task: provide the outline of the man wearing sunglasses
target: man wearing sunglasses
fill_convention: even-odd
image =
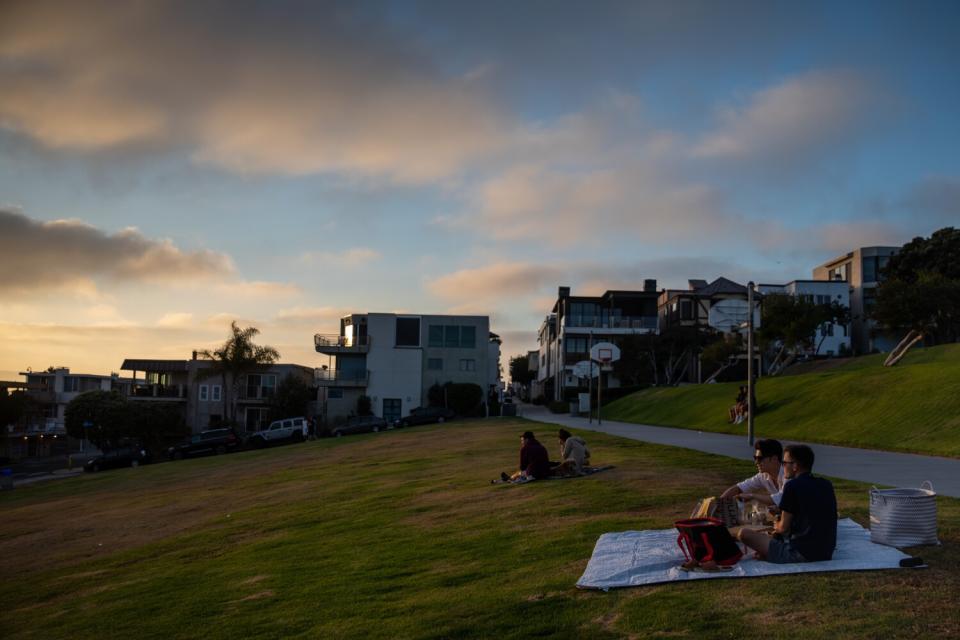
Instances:
[[[757,474],[729,488],[721,494],[721,498],[730,498],[736,496],[743,500],[756,500],[762,504],[778,506],[784,485],[786,481],[782,464],[783,448],[780,442],[774,439],[760,439],[755,442],[755,449],[754,460],[758,470]]]
[[[811,473],[814,460],[814,452],[807,445],[790,445],[784,450],[783,465],[788,482],[784,487],[780,502],[781,516],[775,527],[773,536],[743,528],[738,535],[739,540],[756,551],[757,557],[775,563],[791,563],[830,560],[836,545],[837,513],[837,503],[832,483]]]

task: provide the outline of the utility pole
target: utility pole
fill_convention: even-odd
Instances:
[[[754,358],[754,282],[750,281],[747,286],[748,290],[748,343],[747,347],[748,355],[747,371],[748,379],[748,396],[747,400],[748,408],[748,443],[752,448],[754,445],[754,423],[755,401]]]
[[[592,328],[589,335],[588,358],[589,365],[588,384],[588,408],[589,424],[592,424],[593,412],[593,384],[592,386],[593,361],[591,356],[593,344],[593,332]]]

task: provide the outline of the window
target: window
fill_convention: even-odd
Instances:
[[[79,377],[69,376],[64,378],[64,392],[67,393],[75,392],[79,391],[80,387],[79,382]]]
[[[392,424],[402,417],[402,403],[401,399],[383,398],[383,406],[382,417],[386,420],[388,424]]]
[[[844,281],[849,282],[848,262],[828,270],[828,279],[832,281]]]
[[[257,407],[248,407],[245,411],[245,427],[247,432],[259,431],[267,424],[268,410],[267,408]]]
[[[816,304],[821,305],[826,305],[830,303],[830,295],[816,295]]]
[[[221,391],[222,390],[221,385],[211,385],[211,401],[218,402],[222,400]]]
[[[343,390],[344,389],[340,388],[330,387],[327,395],[328,399],[343,399]]]
[[[831,323],[825,323],[821,328],[821,336],[834,336],[834,325]]]
[[[472,326],[462,326],[460,329],[460,348],[474,348],[476,345],[476,327]]]
[[[565,341],[565,349],[566,353],[587,353],[587,338],[576,338],[568,337]]]
[[[462,359],[459,361],[460,365],[460,371],[467,371],[471,372],[476,370],[476,361],[473,359]]]
[[[250,399],[269,398],[273,397],[276,385],[276,375],[270,374],[247,374],[246,398]]]
[[[443,370],[443,358],[428,358],[427,365],[427,370]]]
[[[693,320],[693,308],[692,301],[688,300],[682,300],[680,303],[680,320]]]
[[[443,325],[432,325],[429,327],[428,340],[428,347],[444,347],[444,329]]]
[[[420,347],[420,317],[398,317],[396,320],[396,335],[395,346],[400,347]]]
[[[460,326],[444,326],[445,337],[444,346],[448,348],[456,348],[460,346]]]
[[[209,397],[209,389],[208,385],[200,385],[199,390],[199,400],[204,402],[208,401]]]

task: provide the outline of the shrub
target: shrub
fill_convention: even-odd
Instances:
[[[474,416],[483,415],[483,389],[478,385],[471,383],[456,383],[448,382],[445,386],[447,397],[447,406],[461,416]]]
[[[366,395],[362,395],[358,397],[357,404],[357,415],[362,416],[367,416],[372,415],[372,403],[370,397]]]
[[[569,411],[570,401],[551,401],[548,406],[549,410],[553,413],[559,414],[563,413],[567,413]]]

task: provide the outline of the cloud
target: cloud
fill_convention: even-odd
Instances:
[[[234,268],[228,256],[207,250],[182,251],[169,240],[148,238],[135,229],[129,228],[110,234],[78,220],[37,221],[15,211],[0,209],[0,270],[17,276],[0,280],[0,291],[16,292],[77,286],[79,290],[91,293],[90,280],[106,278],[118,281],[164,282],[218,278],[232,275]]]
[[[921,216],[929,219],[937,223],[960,225],[960,177],[954,176],[931,176],[913,186],[905,196],[900,200],[898,208],[904,212],[913,216]]]
[[[273,319],[276,324],[289,327],[303,327],[315,332],[338,332],[340,319],[351,312],[341,308],[327,307],[293,307],[279,310]]]
[[[119,7],[105,0],[83,3],[39,0],[14,4],[5,9],[0,47],[0,124],[51,148],[89,150],[144,146],[161,147],[185,146],[197,161],[240,172],[298,175],[332,172],[387,178],[399,182],[425,182],[446,176],[502,145],[512,126],[474,76],[443,73],[438,63],[369,14],[332,4],[304,5],[299,12],[252,3],[133,3]]]
[[[815,230],[820,239],[822,248],[836,255],[848,252],[856,248],[868,246],[899,246],[908,241],[910,236],[903,226],[880,221],[860,220],[827,224]]]
[[[374,249],[366,247],[356,247],[337,252],[307,252],[300,255],[298,262],[304,266],[317,266],[354,268],[366,265],[378,260],[382,257],[380,252]]]
[[[435,279],[428,283],[428,289],[435,295],[450,300],[457,300],[507,298],[512,296],[528,294],[556,281],[562,272],[559,267],[520,262],[490,264],[482,267],[463,269]]]
[[[171,312],[165,314],[158,319],[156,323],[158,327],[169,328],[184,328],[194,326],[194,317],[192,313],[186,312]]]
[[[811,157],[818,157],[863,130],[883,106],[883,99],[877,87],[865,76],[850,70],[811,71],[785,80],[778,84],[757,91],[748,98],[743,106],[727,106],[719,111],[717,128],[703,137],[692,149],[692,157],[723,160],[747,160],[789,165]]]

